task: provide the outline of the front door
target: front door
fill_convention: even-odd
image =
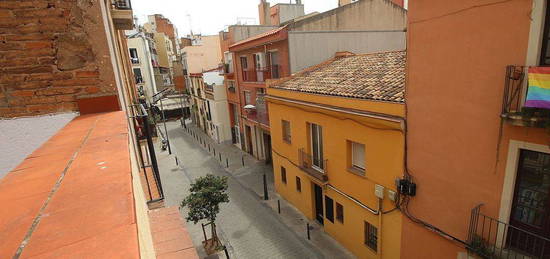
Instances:
[[[269,134],[263,133],[264,140],[265,146],[264,144],[265,150],[266,164],[268,164],[272,162],[272,153],[271,155],[272,150],[271,143],[271,139]]]
[[[535,240],[534,236],[526,233],[530,233],[550,239],[550,154],[527,150],[520,150],[520,157],[516,181],[515,191],[512,210],[510,218],[510,223],[514,228],[509,228],[508,233],[508,244],[512,247],[520,250],[528,254],[538,255],[544,250],[544,254],[550,254],[550,244],[545,244],[540,240]]]
[[[251,127],[249,126],[245,126],[245,131],[247,144],[248,150],[247,150],[249,154],[253,155],[253,147],[251,133]]]
[[[324,216],[323,211],[324,211],[323,206],[323,196],[322,189],[319,185],[315,184],[313,184],[314,186],[315,206],[316,220],[322,225],[324,224],[323,221]]]

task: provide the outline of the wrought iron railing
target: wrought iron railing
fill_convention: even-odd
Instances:
[[[521,126],[540,127],[544,127],[546,122],[550,116],[550,111],[548,110],[536,108],[524,107],[525,100],[527,95],[528,81],[528,67],[526,66],[509,65],[506,69],[505,85],[502,108],[501,117],[514,125]]]
[[[505,90],[503,101],[502,114],[511,114],[521,112],[525,97],[526,88],[527,67],[511,65],[506,67]]]
[[[139,58],[133,57],[131,57],[131,63],[134,64],[139,64],[140,63]]]
[[[153,136],[155,133],[154,125],[151,124],[154,120],[150,107],[146,103],[132,104],[132,113],[136,116],[132,116],[135,124],[135,130],[137,141],[139,145],[138,152],[140,165],[142,170],[143,177],[145,181],[147,189],[147,203],[151,204],[164,199],[164,194],[154,147]],[[145,140],[146,144],[142,146],[140,140]]]
[[[317,179],[323,182],[328,182],[327,167],[328,160],[326,159],[318,161],[314,159],[312,155],[306,152],[304,148],[300,148],[299,151],[299,167],[305,172]]]
[[[243,81],[248,82],[264,82],[268,79],[271,79],[280,78],[279,67],[278,65],[271,65],[273,66],[269,66],[255,69],[247,69],[242,71],[243,75],[242,74],[243,80]]]
[[[116,9],[125,10],[130,10],[132,9],[131,2],[130,0],[114,0],[114,6]]]
[[[531,232],[498,220],[481,213],[481,205],[477,205],[471,212],[468,240],[470,251],[484,258],[489,258],[493,259],[502,258],[550,258],[550,239],[541,236]]]

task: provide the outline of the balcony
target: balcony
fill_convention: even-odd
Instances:
[[[138,84],[143,84],[144,82],[143,77],[139,76],[136,76],[135,78],[135,82]]]
[[[205,83],[204,86],[205,92],[208,92],[213,93],[214,91],[214,84],[212,84],[210,85]]]
[[[550,239],[538,235],[517,227],[511,225],[488,216],[481,213],[481,205],[472,209],[468,235],[468,242],[469,250],[483,258],[550,258]]]
[[[505,82],[505,89],[501,116],[506,122],[516,126],[537,127],[545,127],[550,117],[550,110],[528,107],[524,106],[527,94],[528,82],[528,67],[524,66],[507,66]]]
[[[131,63],[134,64],[139,64],[140,63],[139,58],[133,57],[129,58],[131,59]]]
[[[134,27],[134,23],[132,9],[130,0],[114,0],[112,6],[111,13],[114,25],[115,28],[119,30],[132,30]]]
[[[222,70],[220,70],[220,75],[231,75],[235,72],[233,70],[233,66],[232,62],[228,63],[222,63],[221,62],[220,67],[222,67]]]
[[[314,159],[311,154],[307,153],[303,148],[299,150],[299,167],[305,172],[311,176],[319,180],[324,183],[328,182],[327,168],[327,164],[328,160],[327,159],[320,161],[315,161],[320,166],[314,165]]]
[[[278,65],[273,65],[267,67],[255,69],[251,69],[243,70],[242,73],[243,81],[246,82],[264,82],[268,79],[275,79],[280,77],[280,66]]]

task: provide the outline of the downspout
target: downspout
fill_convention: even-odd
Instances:
[[[382,225],[383,221],[382,217],[383,215],[382,211],[383,207],[383,203],[381,198],[378,198],[378,231],[377,235],[378,235],[377,241],[378,258],[383,258],[382,253]]]

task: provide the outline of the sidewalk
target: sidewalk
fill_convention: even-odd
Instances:
[[[226,144],[219,144],[209,137],[199,128],[195,125],[188,122],[186,129],[180,129],[189,135],[204,149],[217,159],[221,166],[225,168],[226,172],[260,198],[265,206],[271,208],[281,222],[287,226],[298,236],[315,247],[322,253],[325,258],[355,258],[352,254],[324,232],[323,228],[317,222],[309,220],[291,204],[277,194],[274,189],[273,170],[272,165],[266,165],[264,161],[257,160],[252,156],[230,143]],[[263,176],[265,173],[267,181],[268,200],[264,200],[264,195]],[[307,240],[307,223],[309,223],[310,233],[310,241]],[[278,200],[280,204],[282,212],[278,215]]]

